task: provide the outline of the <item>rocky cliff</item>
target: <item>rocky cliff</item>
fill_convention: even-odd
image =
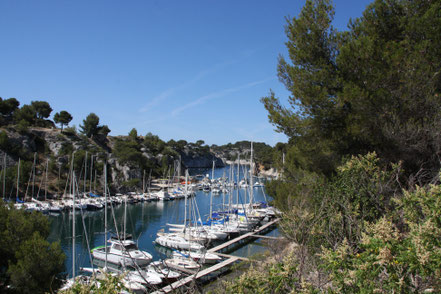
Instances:
[[[88,168],[90,173],[90,167],[93,155],[94,167],[99,169],[96,186],[102,187],[102,166],[106,160],[109,168],[109,180],[114,191],[140,190],[145,173],[149,174],[153,170],[153,175],[160,176],[164,174],[174,166],[177,161],[181,160],[182,169],[189,168],[211,168],[214,160],[217,167],[224,166],[224,161],[211,152],[207,146],[202,147],[191,144],[177,150],[167,146],[160,151],[149,149],[142,140],[133,141],[123,136],[113,137],[109,136],[104,143],[83,136],[71,131],[62,132],[58,129],[40,128],[30,128],[25,131],[19,132],[12,127],[0,129],[0,165],[3,166],[3,159],[6,154],[6,168],[16,166],[19,158],[23,161],[32,162],[36,153],[39,173],[43,172],[46,159],[50,160],[52,174],[48,176],[53,183],[52,187],[59,185],[57,178],[61,170],[67,173],[71,154],[75,154],[75,164],[79,174],[83,172],[84,161],[87,155]],[[129,142],[127,150],[116,152],[118,142]],[[67,179],[67,174],[63,177]]]

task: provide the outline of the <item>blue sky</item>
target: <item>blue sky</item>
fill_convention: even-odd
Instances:
[[[202,139],[208,144],[224,144],[241,140],[250,140],[272,144],[287,141],[285,136],[276,132],[268,120],[266,111],[259,100],[272,89],[281,100],[285,102],[289,94],[276,77],[277,58],[279,54],[286,55],[284,27],[286,16],[297,16],[305,1],[223,0],[174,0],[90,1],[42,0],[36,1],[0,0],[0,98],[16,97],[23,105],[35,100],[49,101],[54,113],[65,109],[75,117],[71,124],[78,126],[91,111],[100,116],[100,123],[108,125],[112,135],[126,135],[134,127],[140,136],[150,132],[166,141],[183,139],[192,142]],[[334,1],[336,11],[334,26],[340,30],[346,29],[349,18],[359,17],[369,1],[341,1]]]

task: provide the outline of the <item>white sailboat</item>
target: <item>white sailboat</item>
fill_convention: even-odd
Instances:
[[[124,217],[124,237],[122,240],[119,235],[115,238],[110,238],[110,240],[106,240],[104,246],[100,246],[93,249],[92,252],[93,258],[98,260],[105,261],[106,267],[108,263],[118,267],[135,266],[143,267],[149,264],[152,259],[152,255],[145,251],[139,250],[139,249],[134,241],[126,238],[125,227],[125,221],[126,217]],[[104,190],[105,198],[105,239],[107,238],[107,164],[104,168],[105,186]],[[125,210],[127,204],[125,201]],[[110,246],[106,245],[110,242]]]
[[[72,208],[72,279],[67,279],[59,290],[62,291],[67,290],[73,287],[75,283],[89,284],[90,283],[97,283],[96,279],[92,279],[88,276],[76,276],[76,257],[77,259],[76,252],[76,223],[75,210],[76,208],[74,204],[71,208]],[[74,157],[72,153],[72,159],[70,171],[71,180],[70,187],[72,193],[73,203],[76,199],[75,186],[75,176],[73,167]],[[87,246],[89,246],[88,244],[87,242]]]
[[[205,251],[174,251],[173,253],[173,257],[180,257],[182,256],[193,259],[195,261],[202,264],[212,264],[217,262],[221,260],[221,258],[219,255]]]
[[[157,234],[158,236],[155,241],[157,244],[174,249],[183,250],[187,250],[196,251],[204,249],[203,245],[197,242],[203,243],[207,241],[207,235],[200,234],[193,229],[187,227],[187,209],[188,197],[186,192],[185,194],[184,224],[175,225],[171,225],[174,229],[169,230],[172,232],[166,233],[160,230]],[[186,171],[186,180],[185,191],[188,191],[188,171]]]
[[[182,271],[188,271],[197,270],[201,268],[201,265],[195,261],[193,259],[183,255],[177,255],[170,258],[169,258],[163,261],[168,267]]]
[[[147,271],[157,273],[161,279],[166,280],[170,282],[176,280],[181,277],[181,274],[177,272],[170,269],[164,262],[165,261],[154,261],[147,266]]]

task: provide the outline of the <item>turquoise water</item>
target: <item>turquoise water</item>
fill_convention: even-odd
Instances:
[[[154,260],[163,259],[168,252],[165,248],[153,244],[157,231],[166,227],[166,223],[183,223],[184,215],[184,198],[171,201],[161,202],[146,202],[128,205],[126,229],[128,234],[132,234],[140,249],[147,251],[152,255]],[[79,211],[75,216],[76,227],[75,257],[76,271],[78,272],[79,267],[90,267],[90,257],[87,245],[87,240],[91,249],[98,246],[104,245],[104,210],[99,211],[84,211],[83,216]],[[51,230],[49,241],[59,241],[66,255],[66,271],[68,275],[72,276],[72,213],[63,213],[55,216],[49,216],[51,223]],[[123,229],[124,217],[124,205],[116,205],[113,209],[108,208],[108,230],[115,232],[115,222],[120,233]],[[203,221],[207,218],[210,208],[210,194],[202,191],[196,191],[196,201]],[[248,256],[265,250],[260,240],[248,244],[236,251],[238,256]],[[256,201],[264,201],[265,197],[262,188],[254,188],[253,192]],[[223,194],[213,195],[213,211],[223,203]],[[215,169],[215,179],[224,175],[229,175],[229,167]],[[191,175],[202,174],[211,174],[211,169],[195,169],[190,171]],[[239,196],[244,202],[246,189],[239,189]],[[236,199],[237,190],[233,190],[234,199]],[[228,193],[224,197],[227,199]],[[86,232],[88,237],[86,240]]]

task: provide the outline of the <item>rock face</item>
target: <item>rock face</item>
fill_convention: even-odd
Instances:
[[[5,162],[6,162],[6,168],[10,167],[15,165],[16,163],[15,159],[13,158],[8,154],[1,150],[0,151],[0,165],[2,166],[2,170]]]
[[[38,155],[37,165],[41,165],[46,159],[50,157],[52,176],[49,180],[54,185],[58,185],[54,170],[67,174],[71,153],[83,150],[89,151],[88,160],[90,160],[90,151],[97,155],[94,159],[98,168],[97,186],[103,187],[104,178],[100,176],[105,159],[108,164],[108,175],[111,188],[114,192],[126,192],[130,189],[140,188],[143,178],[144,172],[150,173],[154,168],[167,170],[167,166],[174,166],[174,161],[181,160],[181,175],[186,168],[211,168],[214,160],[216,167],[224,167],[226,163],[221,154],[216,154],[207,146],[190,143],[177,147],[166,146],[160,153],[152,151],[147,147],[140,145],[139,150],[140,154],[147,159],[148,164],[142,170],[139,165],[122,162],[112,151],[116,145],[116,140],[125,140],[125,136],[115,137],[109,137],[104,146],[95,140],[86,138],[73,132],[62,132],[58,129],[31,127],[24,133],[20,133],[12,127],[0,129],[8,135],[0,149],[0,165],[3,165],[4,156],[6,153],[6,166],[11,167],[17,164],[19,158],[31,161],[35,151]],[[75,167],[82,166],[81,162],[77,162]],[[83,151],[79,156],[85,156]]]
[[[225,165],[224,161],[220,158],[211,153],[199,154],[187,149],[180,153],[181,157],[182,165],[187,168],[211,168],[213,164],[213,161],[215,161],[215,166],[218,167],[224,167]]]

